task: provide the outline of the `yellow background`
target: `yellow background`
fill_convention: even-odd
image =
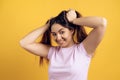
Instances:
[[[65,10],[70,8],[78,10],[84,16],[99,16],[106,17],[108,21],[107,29],[104,38],[98,48],[97,48],[95,57],[94,57],[90,66],[88,78],[90,79],[88,80],[120,80],[120,15],[120,0],[0,0],[0,80],[48,80],[47,67],[45,64],[44,66],[40,68],[38,64],[39,62],[39,57],[32,54],[22,49],[19,45],[19,40],[29,32],[38,27],[43,25],[46,21],[48,19],[51,17],[56,16],[61,10]]]

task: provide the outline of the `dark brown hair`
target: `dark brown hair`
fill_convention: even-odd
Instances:
[[[66,15],[68,11],[64,10],[61,12],[60,11],[60,15],[59,13],[56,17],[51,18],[49,21],[49,29],[44,33],[41,41],[39,42],[41,43],[52,46],[51,43],[51,38],[50,34],[52,25],[55,23],[62,25],[62,26],[67,28],[71,30],[72,28],[74,31],[75,34],[76,32],[76,39],[77,43],[81,43],[87,36],[87,34],[83,26],[74,24],[71,22],[69,22],[66,16]],[[75,11],[77,15],[77,18],[83,17],[82,16],[79,12]],[[40,64],[43,64],[43,59],[45,58],[41,57],[40,58]],[[48,59],[45,60],[50,61]],[[48,21],[47,22],[48,24]]]

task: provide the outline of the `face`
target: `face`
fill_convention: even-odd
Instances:
[[[56,41],[58,45],[62,47],[69,47],[74,44],[73,38],[72,38],[74,30],[73,32],[73,30],[69,30],[69,29],[64,27],[59,24],[56,24],[56,23],[52,25],[51,29],[51,33],[55,41],[55,43]]]

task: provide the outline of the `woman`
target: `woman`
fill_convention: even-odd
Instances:
[[[55,17],[50,19],[46,24],[39,28],[38,28],[31,32],[23,38],[20,42],[21,47],[22,47],[32,53],[41,57],[41,59],[40,63],[42,64],[43,60],[43,58],[48,59],[50,63],[49,66],[49,80],[87,80],[87,76],[90,62],[92,58],[97,47],[101,41],[105,32],[106,28],[106,24],[107,22],[105,18],[101,17],[92,17],[94,16],[86,17],[82,17],[77,11],[73,10],[70,10],[66,11],[62,11],[59,15]],[[93,28],[89,34],[87,35],[83,26],[87,26],[88,27]],[[52,46],[51,43],[51,33],[54,40],[58,45],[59,46]],[[36,40],[38,37],[42,35],[43,33],[43,35],[42,39],[40,43],[36,42]]]

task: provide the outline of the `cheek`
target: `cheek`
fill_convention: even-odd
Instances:
[[[71,40],[72,39],[72,35],[68,33],[68,34],[63,35],[62,37],[67,41]]]

